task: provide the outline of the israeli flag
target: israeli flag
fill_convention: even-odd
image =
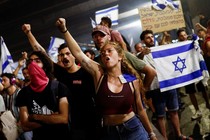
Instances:
[[[112,25],[118,25],[118,16],[119,12],[118,9],[118,5],[105,9],[101,10],[95,12],[95,19],[97,24],[100,24],[102,16],[103,17],[109,17],[111,19],[112,23]]]
[[[171,0],[152,0],[152,7],[156,10],[160,10],[158,11],[163,10],[168,6],[172,9],[175,10],[179,9],[179,6],[178,1],[175,2]]]
[[[11,55],[6,45],[2,36],[1,36],[0,40],[1,38],[1,59],[0,72],[3,73],[10,73],[14,72],[12,70],[11,64],[13,64],[13,60]]]
[[[57,60],[58,56],[58,50],[59,46],[65,42],[65,40],[57,37],[51,37],[50,46],[49,44],[48,50],[48,54],[53,61],[53,62],[57,63],[58,59]]]
[[[200,53],[200,49],[199,45],[197,48],[195,41],[184,41],[186,42],[181,42],[168,45],[164,45],[151,48],[152,55],[157,73],[159,84],[161,91],[166,91],[171,89],[175,89],[193,83],[195,83],[203,79],[205,79],[204,83],[207,84],[206,78],[207,80],[209,77],[208,71],[202,55]]]
[[[95,21],[90,17],[92,28],[95,28],[97,25]]]

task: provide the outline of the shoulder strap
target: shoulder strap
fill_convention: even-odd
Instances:
[[[96,90],[96,95],[98,91],[101,83],[103,79],[104,75],[104,74],[100,77]]]
[[[129,82],[130,87],[134,95],[134,105],[133,108],[134,106],[134,111],[137,116],[138,114],[138,112],[136,100],[136,94],[133,81],[131,82]]]

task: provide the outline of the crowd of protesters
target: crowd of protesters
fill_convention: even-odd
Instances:
[[[151,54],[151,48],[159,45],[155,41],[153,31],[151,30],[145,30],[140,34],[139,41],[135,46],[136,53],[132,53],[127,49],[125,41],[120,32],[111,28],[112,23],[110,17],[101,17],[101,24],[92,29],[91,35],[99,56],[90,49],[83,51],[68,30],[68,24],[64,18],[58,18],[55,22],[58,29],[65,40],[65,43],[61,44],[58,49],[58,62],[56,63],[51,60],[44,48],[36,39],[33,34],[31,24],[22,24],[22,30],[29,42],[33,50],[30,54],[23,52],[17,67],[13,73],[2,73],[0,88],[1,92],[0,97],[0,111],[10,110],[16,119],[18,127],[21,128],[20,134],[17,140],[39,140],[54,139],[87,140],[155,140],[159,139],[154,129],[151,119],[147,113],[147,108],[151,109],[157,122],[157,128],[164,140],[168,140],[165,118],[168,113],[175,132],[175,138],[179,140],[192,140],[193,138],[182,134],[180,127],[180,121],[178,113],[180,108],[179,103],[179,89],[169,90],[165,92],[161,92],[159,87],[157,74]],[[195,95],[197,86],[198,90],[201,91],[206,103],[206,108],[210,109],[208,93],[206,88],[201,82],[197,84],[194,83],[187,86],[185,88],[196,111],[191,120],[195,120],[202,117],[202,113],[199,108]],[[201,50],[208,67],[209,56],[210,44],[209,34],[210,26],[210,20],[206,27],[198,23],[196,25],[197,33],[200,39]],[[159,44],[160,45],[166,45],[172,43],[171,37],[169,32],[165,31]],[[187,41],[189,37],[184,29],[178,29],[177,34],[179,41]],[[17,74],[21,70],[25,80],[18,79]]]

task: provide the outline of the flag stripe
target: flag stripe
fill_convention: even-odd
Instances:
[[[205,61],[200,61],[200,64],[201,70],[208,70],[206,65]]]
[[[48,52],[51,50],[55,41],[55,37],[52,37],[50,43],[48,50]]]
[[[118,20],[112,20],[112,24],[114,25],[118,24]]]
[[[118,6],[112,8],[110,8],[103,10],[98,11],[97,10],[96,15],[105,14],[114,10],[118,10]]]
[[[102,16],[103,17],[109,17],[111,19],[112,23],[112,25],[117,25],[118,23],[118,12],[119,14],[118,9],[118,5],[111,7],[101,10],[95,12],[95,18],[96,24],[100,24]]]
[[[61,44],[65,43],[65,40],[60,38],[55,37],[51,37],[50,44],[48,48],[48,54],[53,61],[53,62],[57,63],[58,49]]]
[[[2,68],[3,73],[4,71],[9,64],[9,61],[7,59],[4,63],[3,61]]]
[[[11,65],[13,62],[12,56],[11,55],[6,45],[2,36],[1,37],[1,45],[0,43],[1,47],[1,63],[0,72],[3,73],[7,72],[8,73],[12,73],[12,69]]]
[[[161,91],[164,91],[177,88],[182,87],[189,84],[197,82],[201,80],[204,85],[207,85],[207,82],[209,78],[209,76],[205,62],[202,55],[201,55],[197,40],[193,40],[195,41],[188,41],[165,45],[154,47],[153,46],[151,50],[154,63],[154,66],[157,72],[157,75]]]
[[[12,60],[12,57],[8,55],[7,54],[7,59]]]
[[[160,86],[160,88],[168,87],[171,86],[182,83],[192,80],[198,78],[202,76],[202,72],[199,70],[196,71],[186,75],[175,78],[162,81],[159,82]]]
[[[165,57],[177,54],[183,53],[188,51],[192,49],[194,49],[194,48],[193,44],[188,44],[178,47],[165,50],[160,51],[162,52],[157,51],[159,52],[153,52],[152,55],[154,59],[157,58]]]

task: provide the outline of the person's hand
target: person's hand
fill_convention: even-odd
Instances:
[[[67,30],[66,24],[66,20],[63,18],[59,18],[56,22],[56,26],[57,26],[60,32],[65,33]]]
[[[151,49],[147,47],[145,47],[142,52],[144,56],[145,55],[146,55],[150,53],[151,51]]]
[[[21,59],[18,61],[18,65],[20,68],[23,67],[26,61],[26,59]]]
[[[170,34],[166,31],[164,31],[163,34],[164,36],[169,37],[170,37]]]
[[[195,25],[196,29],[199,29],[203,26],[199,23],[196,23]]]
[[[22,59],[27,59],[28,58],[27,55],[28,55],[27,52],[22,52]]]
[[[23,32],[26,34],[27,34],[31,31],[31,27],[30,24],[23,24],[22,27]]]

